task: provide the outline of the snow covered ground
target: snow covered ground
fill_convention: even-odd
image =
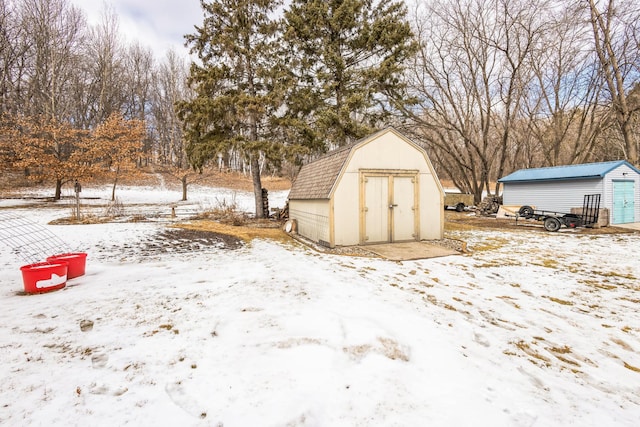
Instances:
[[[573,232],[547,233],[529,231],[457,231],[447,236],[467,241],[471,254],[399,263],[376,259],[322,254],[296,243],[286,244],[258,239],[236,250],[204,247],[196,251],[148,255],[138,243],[163,231],[171,221],[82,225],[46,225],[53,219],[70,215],[72,203],[26,207],[21,200],[2,200],[0,206],[46,227],[74,247],[88,253],[86,275],[68,281],[66,289],[40,295],[24,296],[19,268],[25,262],[7,245],[0,245],[0,378],[0,425],[268,426],[638,426],[640,418],[640,234],[588,235]],[[178,192],[124,187],[116,191],[125,208],[167,212],[171,204],[186,211],[207,208],[225,201],[251,211],[252,194],[203,188],[190,190],[190,202],[178,202]],[[103,203],[110,193],[108,188],[83,189],[82,197],[96,197],[92,203]],[[282,206],[287,193],[273,192],[270,206]]]

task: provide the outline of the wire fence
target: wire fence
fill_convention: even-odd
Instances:
[[[44,226],[29,220],[23,216],[12,212],[0,212],[0,242],[10,247],[15,255],[28,263],[42,262],[48,257],[53,255],[71,252],[70,246]]]

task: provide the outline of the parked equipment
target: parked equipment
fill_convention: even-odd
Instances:
[[[454,208],[458,212],[464,211],[466,207],[473,206],[474,204],[474,194],[455,193],[445,192],[444,203],[444,208],[446,209],[449,207]]]
[[[589,227],[598,223],[600,202],[600,194],[584,195],[582,214],[561,213],[535,209],[527,205],[521,206],[518,212],[518,216],[527,219],[534,219],[539,221],[543,221],[545,230],[552,232],[558,231],[563,225],[568,228]]]

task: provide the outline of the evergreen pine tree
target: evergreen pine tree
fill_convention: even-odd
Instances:
[[[285,36],[290,74],[293,84],[287,96],[287,108],[283,123],[296,129],[298,138],[307,139],[307,144],[316,149],[334,148],[361,138],[387,122],[394,102],[407,102],[407,98],[398,95],[404,87],[400,79],[403,69],[403,62],[415,52],[416,46],[410,26],[406,19],[406,7],[403,2],[395,1],[351,0],[292,0],[290,7],[285,12],[286,27]]]
[[[238,150],[248,158],[252,175],[257,219],[263,217],[260,159],[261,155],[269,155],[273,146],[270,120],[278,106],[277,99],[271,86],[278,36],[279,25],[275,11],[281,4],[281,0],[217,0],[208,2],[201,0],[204,17],[203,26],[196,26],[196,32],[186,36],[187,43],[199,59],[199,64],[193,63],[190,70],[189,82],[196,94],[194,100],[181,102],[177,105],[179,116],[184,122],[187,154],[190,164],[200,171],[207,161],[232,148]]]

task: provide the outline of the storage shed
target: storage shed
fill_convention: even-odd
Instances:
[[[640,170],[623,160],[617,161],[519,170],[498,180],[504,185],[503,194],[503,204],[509,206],[519,206],[526,205],[533,206],[537,209],[566,213],[570,213],[571,208],[582,208],[584,195],[593,194],[601,194],[600,208],[609,209],[611,224],[618,224],[640,222]]]
[[[364,244],[442,239],[444,226],[443,190],[425,150],[391,127],[353,143],[330,152],[320,158],[303,166],[293,184],[289,196],[289,218],[295,222],[298,234],[320,244],[331,247]]]

